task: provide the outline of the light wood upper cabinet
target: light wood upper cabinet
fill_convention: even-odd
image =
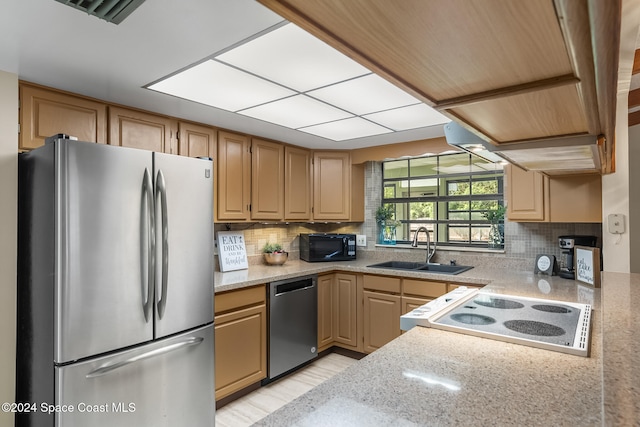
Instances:
[[[515,166],[507,165],[505,169],[506,187],[507,219],[511,221],[534,222],[564,222],[597,223],[602,222],[602,178],[598,175],[576,175],[557,177],[548,177],[537,172],[525,171]]]
[[[178,130],[179,154],[184,156],[193,157],[208,157],[214,159],[214,167],[217,168],[217,132],[215,128],[200,125],[186,122],[178,122]]]
[[[285,152],[284,207],[284,219],[292,221],[302,220],[305,221],[311,219],[312,191],[312,155],[310,150],[291,146],[285,146]]]
[[[109,144],[119,146],[143,149],[151,151],[178,154],[177,140],[175,136],[177,129],[177,120],[172,118],[148,113],[141,111],[109,106]]]
[[[261,380],[266,378],[267,368],[266,362],[267,334],[266,291],[264,286],[258,286],[235,291],[215,294],[215,398],[218,400]]]
[[[284,146],[278,143],[261,140],[253,137],[251,151],[251,220],[279,220],[283,219],[284,205]]]
[[[250,141],[249,136],[220,131],[218,135],[218,162],[217,175],[218,179],[217,190],[217,199],[216,219],[222,221],[247,221],[250,217],[251,165]]]
[[[351,192],[351,173],[350,154],[347,152],[314,152],[313,168],[314,172],[313,213],[313,218],[317,220],[350,220]]]
[[[20,105],[20,127],[19,149],[26,150],[33,149],[43,145],[46,138],[61,133],[76,137],[81,141],[107,143],[107,104],[73,95],[20,83],[19,87]]]
[[[544,181],[549,179],[539,173],[524,170],[510,165],[505,166],[507,216],[509,221],[543,221],[549,214],[545,215],[545,200],[546,198],[544,193],[545,185]]]

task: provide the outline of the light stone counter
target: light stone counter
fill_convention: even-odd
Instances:
[[[493,292],[585,303],[593,305],[591,355],[587,358],[444,331],[417,327],[361,360],[346,370],[262,420],[256,425],[271,426],[303,426],[350,425],[354,426],[451,425],[581,425],[640,425],[640,324],[640,316],[635,307],[640,306],[640,275],[632,274],[602,273],[602,291],[570,280],[505,269],[475,268],[456,276],[377,270],[365,267],[372,261],[359,260],[354,262],[309,264],[301,261],[291,261],[281,267],[253,266],[238,278],[226,276],[233,273],[216,274],[216,292],[312,273],[339,271],[396,275],[460,283],[489,284],[485,289]]]

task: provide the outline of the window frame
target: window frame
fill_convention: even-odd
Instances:
[[[405,211],[407,218],[397,218],[405,229],[397,243],[404,244],[410,243],[416,224],[427,226],[433,242],[434,229],[438,231],[438,246],[461,247],[486,247],[487,240],[474,240],[474,230],[483,229],[487,236],[491,223],[486,219],[478,219],[479,214],[487,209],[473,209],[474,202],[497,202],[497,206],[504,206],[504,170],[498,165],[494,171],[474,171],[474,158],[472,154],[456,152],[431,156],[410,157],[385,161],[381,162],[382,176],[382,205],[393,203],[395,213]],[[466,155],[468,160],[468,171],[452,173],[439,173],[441,159],[452,155]],[[411,175],[411,159],[436,158],[435,175]],[[411,196],[411,181],[424,180],[436,179],[436,195]],[[411,203],[433,203],[433,219],[423,219],[415,220],[411,219]],[[385,177],[385,164],[399,161],[406,161],[406,176],[399,176]],[[473,194],[473,183],[493,180],[497,181],[497,192],[490,194]],[[407,197],[385,198],[386,188],[392,188],[395,194],[396,184],[400,181],[407,181],[408,188]],[[449,185],[456,182],[461,183],[468,183],[468,194],[462,195],[449,195]],[[461,241],[452,240],[450,232],[452,228],[463,226],[468,229],[468,239]],[[450,209],[450,203],[459,201],[468,202],[467,209],[458,211]],[[450,219],[452,212],[468,212],[468,219]],[[398,205],[404,205],[400,210]],[[405,235],[410,240],[404,240]]]

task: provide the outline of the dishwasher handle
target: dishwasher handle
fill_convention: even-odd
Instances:
[[[315,281],[311,278],[306,278],[308,279],[299,280],[283,283],[272,283],[272,293],[274,297],[285,295],[293,292],[305,290],[310,289],[316,286]]]

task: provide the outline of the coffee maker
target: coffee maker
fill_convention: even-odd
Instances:
[[[574,262],[574,248],[576,245],[581,246],[596,247],[597,240],[597,236],[581,235],[567,235],[563,236],[559,236],[559,246],[563,249],[562,253],[566,256],[564,266],[559,270],[558,275],[561,277],[569,279],[575,279]]]

